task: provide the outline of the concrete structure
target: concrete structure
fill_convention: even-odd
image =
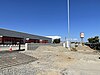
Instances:
[[[42,36],[34,35],[26,33],[14,31],[0,28],[0,44],[15,44],[22,43],[20,44],[29,43],[51,43],[52,39],[50,38],[49,38]]]
[[[47,36],[45,37],[52,38],[52,44],[54,40],[55,39],[61,39],[61,36]]]

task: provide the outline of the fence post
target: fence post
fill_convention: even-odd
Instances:
[[[25,51],[27,51],[28,47],[28,43],[25,43]]]

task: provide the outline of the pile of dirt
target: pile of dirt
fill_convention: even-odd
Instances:
[[[41,73],[47,73],[45,74],[47,75],[52,75],[50,74],[55,75],[59,75],[54,73],[60,73],[60,71],[70,64],[72,64],[70,63],[74,61],[74,57],[68,54],[69,55],[66,54],[68,50],[68,49],[65,48],[61,46],[54,47],[52,46],[41,46],[37,48],[37,49],[32,51],[31,49],[31,51],[29,50],[25,52],[24,53],[28,55],[32,56],[38,59],[38,60],[31,64],[31,66],[36,67],[34,68],[38,68],[38,73],[40,73],[40,74],[41,75]],[[53,73],[55,74],[52,74]]]
[[[85,46],[79,45],[80,46],[76,47],[76,50],[81,51],[95,51],[92,49],[88,46],[84,45]]]

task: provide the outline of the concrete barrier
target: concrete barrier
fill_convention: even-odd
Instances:
[[[48,44],[40,43],[26,43],[25,46],[25,50],[34,50],[40,46],[54,46],[54,47],[58,46],[62,46],[62,44],[56,44],[46,43]]]

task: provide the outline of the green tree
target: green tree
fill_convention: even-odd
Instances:
[[[55,39],[54,38],[53,43],[60,43],[60,39]]]
[[[95,37],[88,38],[88,42],[91,43],[98,43],[99,41],[99,36],[95,36]]]

